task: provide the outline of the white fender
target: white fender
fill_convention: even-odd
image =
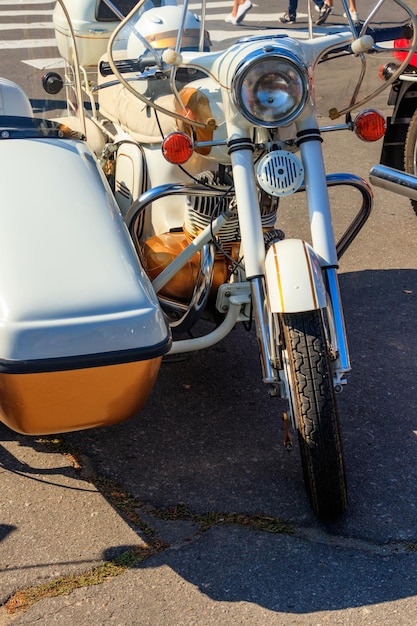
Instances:
[[[278,313],[307,311],[326,307],[326,293],[319,258],[313,248],[306,242],[299,239],[286,239],[272,244],[266,253],[266,279],[269,304],[272,312]]]

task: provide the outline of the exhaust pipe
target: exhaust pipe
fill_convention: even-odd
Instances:
[[[417,176],[383,165],[375,165],[370,171],[369,180],[375,186],[387,190],[417,201]]]

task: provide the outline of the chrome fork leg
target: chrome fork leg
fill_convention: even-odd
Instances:
[[[258,341],[261,362],[263,381],[267,384],[273,384],[277,383],[277,378],[271,363],[270,354],[270,334],[269,324],[265,308],[265,301],[266,297],[264,277],[259,276],[250,279],[253,310],[256,327],[256,333]]]

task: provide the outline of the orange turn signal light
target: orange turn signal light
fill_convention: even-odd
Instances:
[[[378,140],[383,137],[386,131],[386,121],[384,116],[376,110],[369,109],[359,113],[353,123],[354,131],[361,140],[369,142]]]
[[[193,153],[193,141],[186,133],[174,132],[165,137],[162,144],[162,149],[163,155],[167,161],[173,164],[182,164],[189,160]]]

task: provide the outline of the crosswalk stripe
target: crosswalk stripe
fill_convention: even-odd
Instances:
[[[40,9],[38,10],[0,10],[0,15],[3,17],[13,17],[21,16],[44,15],[52,15],[52,9]]]
[[[236,41],[237,39],[259,35],[260,31],[259,28],[240,30],[236,28],[235,30],[227,32],[224,30],[209,30],[211,41],[217,43],[232,40]],[[282,28],[272,28],[268,29],[268,35],[273,35],[287,33],[291,33],[290,29],[286,30]],[[297,39],[308,39],[309,35],[308,31],[306,28],[305,31],[298,30],[297,35]],[[261,32],[265,34],[265,30]]]
[[[24,4],[31,5],[43,4],[48,5],[55,5],[55,0],[25,0]],[[16,3],[11,0],[0,0],[0,6],[10,5],[11,6],[16,5]]]
[[[54,47],[56,46],[56,40],[52,38],[50,39],[37,39],[20,41],[0,40],[0,49],[3,50],[11,49],[28,48]]]
[[[47,22],[22,23],[4,24],[0,24],[0,31],[21,30],[46,29],[53,30],[53,26],[51,22]]]
[[[27,60],[21,61],[24,63],[39,70],[55,69],[60,68],[64,68],[65,64],[64,60],[60,57],[55,59],[49,58],[44,59],[40,58],[32,60]]]
[[[251,10],[245,17],[243,21],[238,26],[244,25],[249,26],[254,22],[258,23],[262,22],[269,26],[273,26],[274,23],[281,26],[278,16],[283,15],[285,11],[278,11],[272,19],[270,14],[266,15],[265,13],[255,13]],[[222,13],[210,14],[207,17],[209,18],[208,22],[210,23],[210,20],[224,20],[226,16],[230,14],[230,11]],[[297,11],[297,18],[307,18],[309,15]],[[236,26],[231,24],[227,24],[229,28],[236,28]],[[210,32],[210,27],[208,24],[208,29]],[[255,24],[252,25],[255,27]]]
[[[216,8],[225,8],[231,10],[233,3],[229,0],[216,0],[207,2],[206,7],[206,11],[208,15],[211,9]],[[189,9],[193,11],[201,10],[201,2],[191,2],[188,6]],[[253,8],[260,6],[258,3],[253,2],[252,4]]]
[[[251,11],[247,15],[242,22],[242,24],[249,25],[253,22],[269,21],[271,16],[260,13],[255,13]],[[225,17],[230,14],[230,10],[219,13],[213,13],[207,14],[206,26],[210,31],[210,21],[217,20],[224,21]],[[228,24],[230,28],[235,27],[233,24]],[[279,20],[277,18],[275,21]]]

